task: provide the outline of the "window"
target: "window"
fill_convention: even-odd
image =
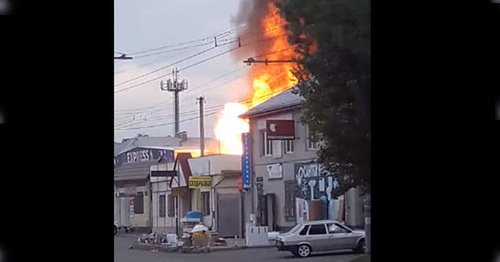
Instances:
[[[309,225],[308,225],[304,226],[304,227],[299,234],[300,235],[306,235],[308,231],[309,227]]]
[[[201,192],[201,213],[204,215],[210,215],[210,192]]]
[[[297,185],[295,180],[288,180],[286,181],[285,182],[285,217],[286,221],[290,221],[295,220],[296,215],[295,194],[298,190]]]
[[[306,125],[306,136],[307,150],[315,150],[319,148],[321,143],[322,143],[321,135],[317,135],[316,139],[318,140],[316,141],[314,141],[313,136],[310,132],[309,127],[310,126]]]
[[[294,149],[294,140],[284,140],[284,144],[285,152],[286,154],[290,154],[293,153]]]
[[[272,151],[272,140],[269,140],[267,139],[267,135],[265,131],[261,131],[260,133],[261,141],[261,156],[271,156],[273,152]]]
[[[174,217],[175,215],[175,196],[174,196],[170,194],[168,197],[168,217]]]
[[[143,192],[137,192],[137,195],[134,196],[134,214],[143,214],[144,212],[144,199]]]
[[[348,233],[349,233],[349,231],[337,224],[332,223],[327,225],[329,233],[331,234]]]
[[[166,213],[166,200],[165,195],[160,195],[159,198],[159,217],[165,217]]]
[[[319,235],[326,234],[326,228],[324,224],[318,224],[316,225],[311,225],[311,227],[309,231],[309,235]]]

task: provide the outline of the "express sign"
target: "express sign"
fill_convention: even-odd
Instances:
[[[267,139],[272,140],[294,140],[295,138],[295,124],[294,120],[267,120],[266,123],[266,131]]]

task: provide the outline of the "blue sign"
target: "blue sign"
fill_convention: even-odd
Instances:
[[[243,152],[242,157],[242,187],[245,189],[249,189],[251,186],[251,181],[252,181],[251,177],[252,169],[251,171],[250,150],[250,134],[248,133],[242,133]]]

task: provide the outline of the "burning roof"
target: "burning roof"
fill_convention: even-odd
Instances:
[[[286,90],[272,98],[253,108],[244,113],[239,117],[246,118],[278,111],[285,109],[293,108],[301,105],[304,100],[305,99],[298,94],[294,94],[293,91],[293,87]]]

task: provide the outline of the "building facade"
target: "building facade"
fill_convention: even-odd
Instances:
[[[198,183],[190,183],[192,204],[193,210],[203,213],[203,218],[202,222],[208,227],[218,232],[221,237],[232,237],[236,236],[243,237],[244,231],[244,196],[239,187],[241,180],[241,156],[235,155],[212,155],[203,157],[189,159],[189,165],[191,169],[192,175],[195,179],[190,180],[195,181],[196,177],[209,177],[209,186],[198,186]]]
[[[362,226],[362,203],[358,190],[352,189],[347,193],[348,197],[342,196],[336,199],[332,199],[331,192],[336,185],[336,181],[332,175],[324,171],[317,162],[317,151],[321,143],[312,141],[307,126],[301,123],[300,106],[303,100],[300,96],[293,94],[291,88],[250,110],[240,117],[249,118],[250,128],[251,182],[251,188],[246,193],[246,205],[252,206],[252,212],[245,213],[245,221],[250,222],[255,217],[253,222],[259,225],[268,226],[269,230],[286,231],[298,223],[303,221],[319,219],[332,219],[345,221],[345,217],[350,217],[346,222],[354,226]],[[294,138],[289,140],[269,140],[267,121],[281,121],[286,120],[293,123]]]
[[[175,177],[150,176],[152,196],[152,210],[153,232],[162,233],[166,233],[182,235],[182,217],[189,211],[191,211],[191,195],[187,186],[187,182],[191,173],[188,164],[187,159],[191,158],[191,153],[177,153],[176,162],[172,163],[161,163],[150,166],[150,171],[176,171]]]
[[[173,149],[167,148],[158,148],[136,147],[119,154],[115,157],[114,183],[115,185],[115,221],[121,225],[142,229],[149,231],[152,227],[153,222],[152,218],[151,210],[152,198],[151,183],[149,178],[150,174],[150,166],[160,163],[167,163],[175,161],[173,157],[174,153]]]

